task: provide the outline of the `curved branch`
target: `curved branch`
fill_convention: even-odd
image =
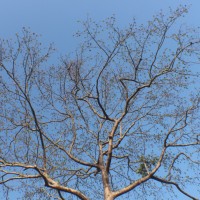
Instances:
[[[151,171],[145,176],[132,183],[126,187],[114,192],[113,191],[113,196],[116,197],[120,196],[132,190],[140,185],[145,182],[149,180],[157,171],[160,167],[164,156],[166,151],[166,147],[164,147],[162,151],[159,159],[156,166],[155,167],[152,171]]]
[[[152,176],[151,179],[155,180],[162,183],[173,185],[183,194],[188,197],[192,199],[193,200],[198,200],[198,199],[185,192],[186,191],[182,190],[178,184],[174,182],[165,180],[166,179],[162,179],[158,177],[154,176]]]

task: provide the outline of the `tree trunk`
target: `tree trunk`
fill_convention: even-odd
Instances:
[[[104,200],[114,200],[112,193],[109,188],[106,187],[104,190]]]
[[[104,200],[113,200],[115,199],[111,196],[107,196],[107,198],[106,196]]]

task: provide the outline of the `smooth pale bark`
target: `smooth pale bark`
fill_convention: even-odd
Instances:
[[[111,189],[110,188],[108,176],[106,172],[107,171],[102,171],[102,175],[104,188],[104,199],[107,200],[114,200]]]
[[[110,188],[106,187],[105,189],[104,187],[104,200],[114,200],[114,198],[111,191],[110,192]]]

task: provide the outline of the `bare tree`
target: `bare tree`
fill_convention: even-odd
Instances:
[[[84,37],[84,41],[73,57],[63,57],[59,65],[50,65],[47,61],[53,50],[52,46],[45,50],[38,41],[38,36],[25,29],[17,37],[16,44],[9,41],[2,41],[0,52],[1,57],[0,70],[0,167],[1,185],[6,195],[14,189],[19,190],[24,194],[24,199],[80,199],[84,200],[93,199],[99,199],[112,200],[117,198],[146,199],[150,198],[161,199],[161,193],[166,192],[162,199],[173,199],[179,193],[190,199],[196,199],[200,193],[189,190],[191,186],[200,183],[199,169],[200,165],[199,153],[200,149],[199,134],[199,94],[195,82],[199,80],[197,71],[191,68],[199,63],[200,41],[195,31],[184,26],[177,28],[175,22],[187,12],[187,8],[181,6],[167,17],[161,12],[145,25],[138,25],[134,21],[129,27],[121,29],[116,26],[115,18],[111,17],[102,24],[96,24],[89,20],[84,23],[83,31],[77,34]]]

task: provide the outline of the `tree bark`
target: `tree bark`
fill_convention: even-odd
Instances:
[[[104,168],[102,171],[102,176],[104,188],[104,200],[114,200],[114,198],[109,184],[109,180],[107,172],[106,172]]]
[[[108,187],[104,188],[104,200],[114,200],[114,198],[112,194],[112,193]]]

